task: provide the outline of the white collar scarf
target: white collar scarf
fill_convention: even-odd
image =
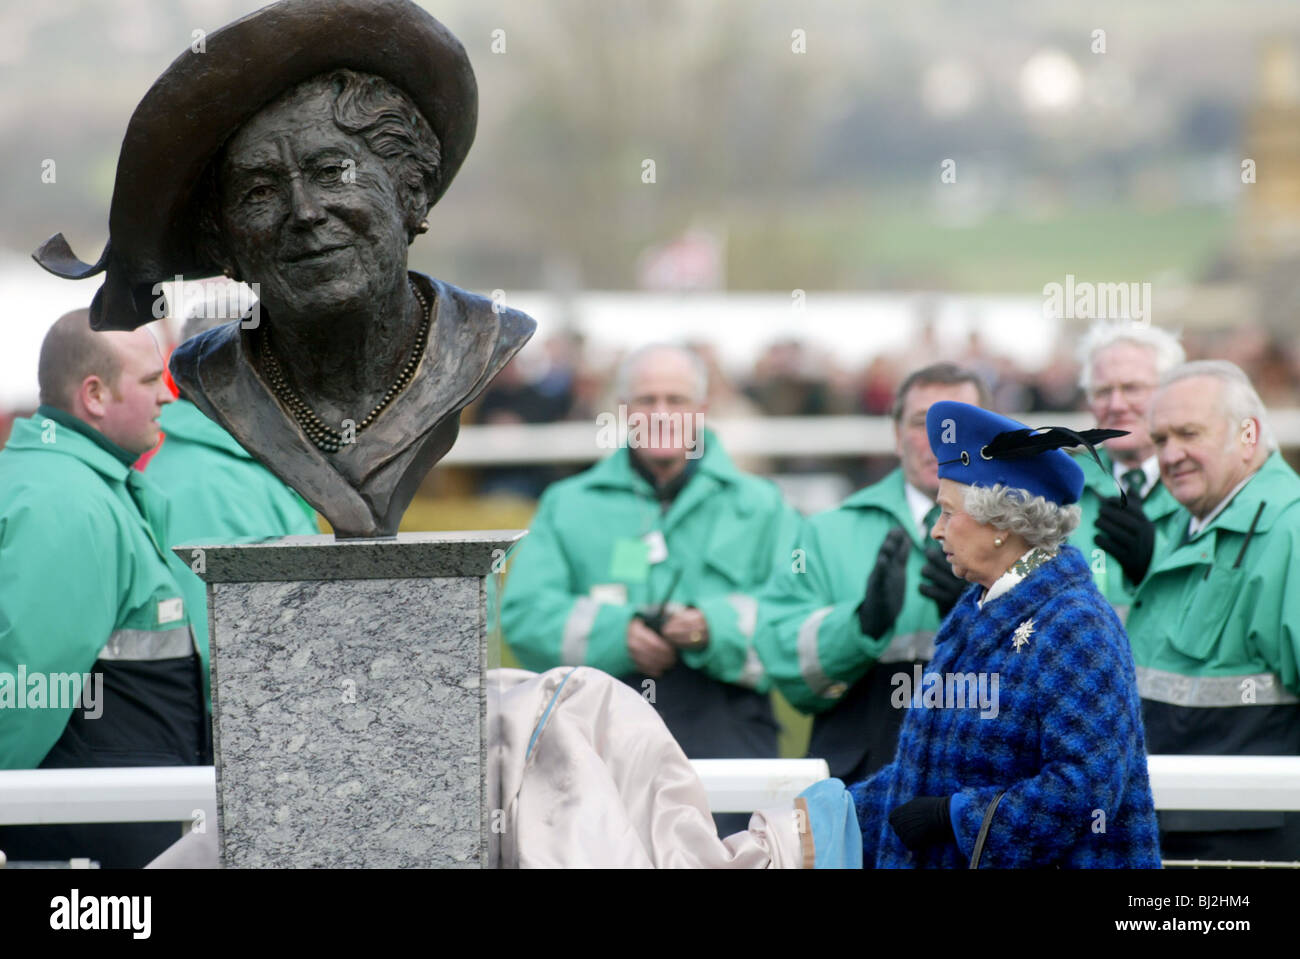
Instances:
[[[1037,547],[1032,547],[1013,563],[1011,567],[997,579],[977,603],[981,610],[985,605],[1010,591],[1034,571],[1057,555]]]

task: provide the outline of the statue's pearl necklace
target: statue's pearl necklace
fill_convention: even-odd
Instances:
[[[344,433],[327,425],[289,385],[269,341],[269,329],[264,328],[263,353],[268,380],[275,395],[290,412],[311,441],[322,451],[328,453],[338,452],[344,444]],[[426,349],[431,322],[431,313],[429,304],[414,282],[408,278],[410,288],[421,308],[422,320],[413,349],[399,376],[373,409],[355,426],[354,435],[359,435],[373,423],[381,413],[410,383]]]

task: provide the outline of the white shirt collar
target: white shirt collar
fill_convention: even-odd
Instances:
[[[1144,500],[1148,496],[1159,478],[1159,464],[1157,455],[1153,455],[1141,463],[1140,467],[1146,476],[1140,494]],[[1135,467],[1122,464],[1117,460],[1112,463],[1113,475],[1117,481],[1122,481],[1124,474]]]
[[[1231,490],[1225,498],[1203,519],[1199,519],[1193,516],[1190,521],[1188,531],[1188,539],[1194,537],[1206,528],[1226,507],[1240,490],[1257,474],[1251,473]]]
[[[905,480],[904,486],[905,498],[914,521],[915,528],[921,531],[921,538],[923,542],[929,537],[929,528],[925,526],[925,516],[935,504],[935,500],[928,497]]]

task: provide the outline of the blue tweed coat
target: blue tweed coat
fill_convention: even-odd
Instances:
[[[976,605],[983,588],[969,588],[941,626],[926,674],[985,674],[987,700],[992,700],[992,674],[997,674],[997,709],[959,706],[957,697],[931,696],[931,709],[914,704],[905,717],[894,761],[851,789],[863,835],[864,865],[888,868],[966,868],[988,803],[1003,790],[981,858],[980,867],[1159,868],[1157,824],[1148,779],[1140,703],[1128,637],[1113,611],[1095,587],[1090,569],[1078,549],[1064,545],[1058,555],[981,609]],[[952,796],[950,812],[957,840],[913,854],[901,842],[888,822],[890,810],[918,796]],[[900,682],[895,692],[901,703],[906,687]]]

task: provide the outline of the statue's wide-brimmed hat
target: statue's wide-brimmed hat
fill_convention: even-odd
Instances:
[[[440,23],[410,0],[283,0],[236,21],[198,41],[172,63],[147,92],[131,117],[120,152],[109,218],[109,238],[97,263],[87,265],[75,256],[61,233],[50,238],[32,255],[41,266],[58,276],[79,280],[105,271],[106,277],[91,306],[91,326],[98,330],[131,330],[153,320],[154,285],[181,275],[198,278],[222,272],[198,250],[193,200],[205,169],[226,141],[261,108],[300,82],[340,67],[381,76],[409,95],[441,142],[441,180],[429,202],[436,202],[454,177],[473,142],[477,116],[477,86],[464,46]]]
[[[926,425],[930,447],[938,462],[938,478],[981,487],[1002,486],[1026,491],[1032,496],[1040,496],[1057,505],[1068,505],[1078,502],[1084,483],[1084,471],[1062,447],[1086,446],[1096,458],[1095,444],[1110,438],[1126,435],[1126,431],[1099,429],[1076,431],[1062,427],[1031,428],[1013,419],[979,407],[953,401],[939,401],[928,407]]]

